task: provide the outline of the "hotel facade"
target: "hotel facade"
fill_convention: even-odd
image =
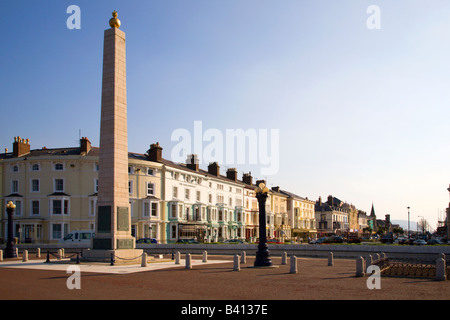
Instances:
[[[162,148],[157,142],[144,154],[128,152],[129,197],[131,212],[131,232],[136,239],[153,238],[160,243],[173,243],[181,239],[195,239],[200,242],[220,242],[229,239],[245,239],[253,242],[258,238],[259,218],[258,204],[254,195],[254,187],[263,180],[254,181],[250,173],[244,173],[240,180],[236,168],[228,168],[223,174],[217,162],[210,163],[207,170],[200,169],[195,155],[190,155],[185,163],[175,163],[162,157]],[[13,201],[16,206],[14,217],[14,235],[23,243],[56,243],[70,232],[77,230],[96,230],[99,159],[99,148],[93,147],[86,137],[81,138],[79,147],[31,149],[29,140],[15,137],[12,152],[0,153],[1,204],[5,209],[6,202]],[[297,241],[300,237],[315,235],[316,225],[313,212],[314,202],[275,187],[270,190],[266,205],[267,223],[267,236],[282,241]],[[4,208],[1,219],[0,238],[7,239],[7,215]]]

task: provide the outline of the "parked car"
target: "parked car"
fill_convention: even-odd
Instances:
[[[156,244],[158,243],[156,239],[152,238],[141,238],[136,241],[136,243],[142,243],[146,244],[145,243],[149,244],[151,243]]]
[[[241,244],[247,243],[243,240],[239,239],[227,239],[229,240],[225,240],[223,243]]]
[[[178,239],[177,244],[199,244],[199,242],[194,239]]]
[[[404,237],[399,237],[393,242],[396,244],[406,244],[408,243],[408,239]]]
[[[66,244],[77,244],[90,245],[92,239],[95,235],[95,232],[91,230],[74,230],[76,231],[72,231],[68,234],[62,239],[58,241],[59,243]]]
[[[418,239],[414,241],[413,244],[416,245],[426,245],[427,243],[427,242],[421,239]]]
[[[444,243],[438,239],[431,239],[429,240],[428,240],[427,244],[431,245],[442,244]]]
[[[266,243],[271,244],[282,244],[285,242],[282,242],[277,239],[273,238],[269,238]]]
[[[311,244],[320,244],[325,243],[325,242],[327,239],[327,237],[324,237],[311,241]]]

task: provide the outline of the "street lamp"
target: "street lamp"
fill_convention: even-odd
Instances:
[[[410,239],[410,208],[408,205],[407,210],[408,208],[408,239]]]
[[[4,258],[17,258],[17,256],[14,244],[13,231],[13,218],[14,212],[16,207],[12,201],[9,201],[7,205],[6,205],[8,217],[8,239],[7,244],[4,255]]]
[[[265,206],[268,195],[269,190],[264,183],[260,183],[255,189],[256,197],[258,201],[259,209],[259,242],[255,260],[254,265],[256,267],[261,267],[272,266],[272,262],[270,256],[267,244],[266,229],[266,210]]]

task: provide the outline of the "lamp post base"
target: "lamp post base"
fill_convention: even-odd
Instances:
[[[262,244],[258,245],[258,250],[256,253],[256,257],[254,263],[254,267],[268,267],[272,266],[272,262],[270,256],[270,255],[267,244],[263,243],[265,244]]]
[[[10,244],[8,243],[6,248],[5,249],[3,256],[3,258],[17,258],[16,250],[13,244]]]

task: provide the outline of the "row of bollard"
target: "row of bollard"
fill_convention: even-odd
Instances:
[[[235,254],[233,257],[233,271],[240,271],[240,264],[246,264],[246,252],[242,251],[241,255]],[[297,260],[299,259],[295,256],[290,256],[290,273],[294,274],[298,273],[298,265]],[[190,253],[186,253],[185,258],[185,269],[192,269],[192,259]],[[172,260],[175,260],[175,264],[181,264],[181,254],[178,250],[176,253],[172,253]],[[331,251],[328,255],[328,266],[334,266],[333,259],[333,254]],[[287,253],[283,252],[281,259],[281,265],[287,265]],[[207,251],[203,251],[202,257],[202,262],[207,262]]]

